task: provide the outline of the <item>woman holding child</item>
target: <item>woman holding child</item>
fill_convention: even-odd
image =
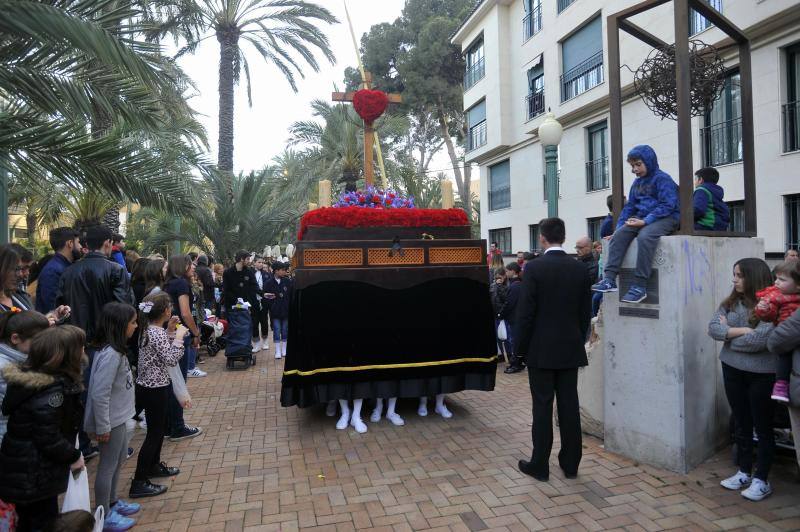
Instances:
[[[735,263],[733,270],[733,290],[720,306],[709,323],[708,333],[715,340],[725,342],[720,352],[725,391],[735,422],[735,437],[738,449],[737,458],[739,469],[734,475],[721,481],[722,488],[741,491],[742,497],[758,502],[773,492],[767,479],[774,455],[774,439],[772,424],[775,402],[770,398],[775,380],[776,358],[767,348],[768,339],[774,328],[772,323],[759,320],[754,311],[758,301],[756,293],[772,285],[773,281],[769,267],[762,259],[746,258]],[[759,440],[755,468],[753,473],[753,428]]]

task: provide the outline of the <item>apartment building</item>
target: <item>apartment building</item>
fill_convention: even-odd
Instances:
[[[559,151],[559,216],[565,219],[569,244],[583,234],[598,239],[600,222],[607,213],[606,198],[610,195],[606,16],[636,4],[640,0],[480,0],[451,40],[463,49],[467,64],[464,80],[464,108],[469,126],[466,161],[480,167],[482,237],[497,243],[506,255],[538,247],[538,220],[547,216],[544,150],[536,134],[549,108],[565,128]],[[705,0],[751,37],[754,88],[755,144],[758,232],[769,254],[780,254],[788,247],[800,248],[800,4],[795,0]],[[731,213],[731,230],[744,230],[740,95],[737,52],[725,50],[726,80],[719,99],[701,116],[693,119],[693,167],[712,166],[717,167]],[[677,122],[658,119],[632,91],[633,73],[653,49],[623,32],[620,37],[623,96],[623,144],[626,150],[637,144],[651,144],[659,155],[660,166],[677,180]],[[632,18],[632,22],[667,42],[674,42],[672,2]],[[727,36],[694,11],[689,22],[691,38],[715,46]],[[626,168],[623,188],[627,193],[633,178]]]

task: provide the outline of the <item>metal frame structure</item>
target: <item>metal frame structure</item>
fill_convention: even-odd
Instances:
[[[623,188],[622,94],[620,68],[620,29],[655,48],[664,47],[668,44],[630,21],[631,17],[670,2],[674,3],[674,25],[675,31],[677,108],[679,179],[681,212],[679,235],[754,237],[757,231],[754,144],[753,97],[750,42],[744,32],[711,6],[701,0],[646,0],[640,3],[608,16],[607,21],[610,109],[609,124],[613,205],[614,220],[618,218],[623,206],[624,193]],[[744,191],[745,232],[695,231],[692,203],[693,191],[693,178],[690,53],[689,46],[689,11],[690,7],[707,19],[731,38],[738,47],[740,76]]]

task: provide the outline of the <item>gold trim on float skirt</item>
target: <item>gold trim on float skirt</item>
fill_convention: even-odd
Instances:
[[[383,365],[379,364],[373,365],[340,367],[320,368],[308,371],[294,370],[283,371],[283,375],[291,375],[308,376],[320,373],[360,371],[367,370],[400,369],[404,368],[425,367],[466,363],[489,363],[497,361],[497,355],[486,358],[474,357],[449,360],[414,363],[389,364]]]

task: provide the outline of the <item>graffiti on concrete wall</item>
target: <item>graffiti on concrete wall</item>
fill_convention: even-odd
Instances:
[[[696,245],[688,239],[684,239],[682,244],[683,266],[685,270],[684,283],[684,303],[688,304],[689,299],[698,294],[702,294],[704,290],[711,290],[712,286],[710,277],[711,269],[711,264],[706,252],[705,247]]]

